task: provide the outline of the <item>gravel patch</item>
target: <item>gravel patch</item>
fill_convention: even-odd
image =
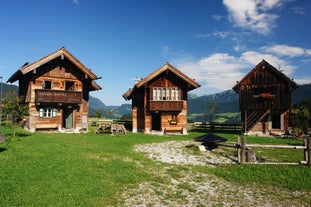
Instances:
[[[208,165],[213,166],[221,164],[232,164],[237,163],[233,160],[236,158],[230,158],[222,156],[218,153],[220,149],[216,149],[212,151],[208,150],[197,155],[191,152],[191,148],[193,149],[198,148],[201,143],[192,141],[166,141],[168,142],[155,143],[140,145],[136,145],[134,148],[135,151],[147,154],[149,158],[154,160],[159,161],[166,163],[184,165],[195,165],[206,166]]]
[[[257,186],[241,186],[235,185],[213,175],[208,173],[201,173],[191,170],[192,167],[197,165],[201,166],[212,167],[222,164],[235,164],[234,157],[227,157],[221,156],[218,149],[210,151],[195,153],[191,150],[195,146],[199,147],[200,143],[192,141],[170,141],[166,142],[137,145],[133,148],[137,152],[142,153],[152,160],[172,164],[167,167],[160,167],[152,172],[157,179],[142,183],[136,189],[129,189],[121,195],[120,199],[124,200],[126,206],[135,206],[146,207],[153,206],[157,207],[168,206],[225,206],[309,206],[309,204],[299,198],[303,197],[311,197],[311,192],[290,191],[270,188],[261,188]],[[172,171],[178,172],[173,176]]]

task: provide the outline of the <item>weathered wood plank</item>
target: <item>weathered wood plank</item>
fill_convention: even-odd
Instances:
[[[299,146],[295,145],[297,146],[285,145],[268,145],[252,144],[248,144],[247,143],[246,148],[276,148],[291,149],[306,149],[306,147],[304,146]]]

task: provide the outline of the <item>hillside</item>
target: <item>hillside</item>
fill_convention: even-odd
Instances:
[[[301,102],[305,102],[311,99],[311,83],[309,84],[300,85],[297,89],[293,91],[292,96],[292,104],[301,103]]]
[[[190,95],[188,99],[188,114],[201,113],[206,113],[209,111],[208,107],[210,103],[215,103],[217,106],[215,113],[234,112],[235,112],[239,111],[238,100],[238,94],[236,93],[232,90],[228,90],[223,92],[214,94],[197,97]]]

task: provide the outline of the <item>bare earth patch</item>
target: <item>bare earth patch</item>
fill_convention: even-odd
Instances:
[[[121,195],[121,199],[125,201],[126,206],[196,206],[309,206],[309,204],[299,198],[303,197],[311,197],[311,192],[290,191],[271,188],[261,188],[257,186],[239,186],[228,182],[211,174],[201,173],[191,170],[192,166],[196,165],[210,167],[220,164],[231,164],[235,163],[232,157],[228,158],[220,155],[218,150],[194,153],[187,148],[200,145],[201,144],[193,141],[169,141],[167,142],[138,145],[134,147],[134,151],[145,154],[149,158],[156,161],[172,164],[167,167],[158,168],[158,171],[153,171],[155,177],[160,177],[162,181],[154,180],[146,182],[140,184],[138,189],[129,189]],[[186,166],[181,168],[177,166]]]

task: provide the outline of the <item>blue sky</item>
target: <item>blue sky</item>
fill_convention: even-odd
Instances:
[[[161,0],[0,0],[0,74],[5,81],[26,62],[33,62],[64,46],[70,52],[102,79],[96,81],[103,89],[90,94],[100,99],[107,105],[119,105],[127,102],[122,98],[122,94],[134,85],[134,79],[144,77],[168,62],[169,62],[203,86],[190,92],[200,95],[209,94],[229,89],[263,59],[282,71],[299,84],[311,83],[311,12],[311,1],[301,0]]]

